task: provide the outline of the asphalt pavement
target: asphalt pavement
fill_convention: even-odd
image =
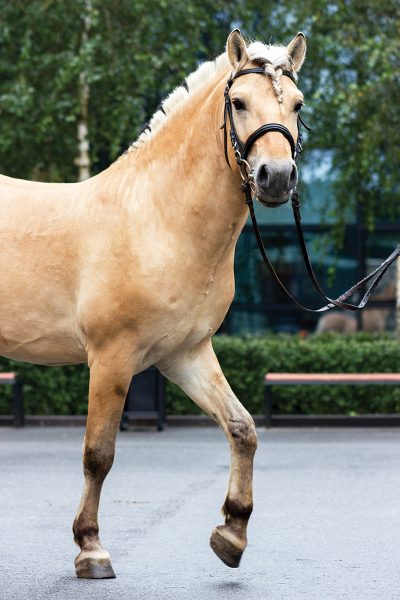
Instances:
[[[226,490],[229,472],[229,453],[224,434],[216,428],[170,428],[160,433],[152,430],[123,432],[118,435],[116,459],[103,491],[100,514],[101,540],[111,555],[117,578],[113,580],[79,580],[75,578],[73,564],[77,549],[72,540],[71,526],[82,488],[81,455],[83,428],[0,428],[0,600],[7,600],[157,600],[237,600],[391,600],[400,598],[400,434],[396,429],[301,429],[259,430],[259,445],[255,465],[255,507],[249,526],[249,544],[239,569],[228,569],[211,551],[208,541],[212,528],[222,522],[220,510]]]

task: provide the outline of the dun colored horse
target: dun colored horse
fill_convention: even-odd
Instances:
[[[265,75],[250,73],[235,80],[230,90],[237,133],[242,141],[263,123],[271,121],[284,125],[297,140],[297,115],[304,99],[294,83],[305,56],[305,38],[300,32],[288,46],[267,46],[257,41],[247,46],[237,29],[228,36],[226,51],[212,62],[205,63],[166,99],[145,130],[125,154],[101,174],[75,184],[55,184],[31,182],[0,176],[0,296],[1,302],[0,353],[6,357],[46,365],[63,365],[87,362],[90,368],[88,415],[83,457],[85,486],[73,527],[74,537],[81,550],[75,561],[77,577],[94,578],[114,577],[110,557],[99,542],[98,509],[102,484],[113,463],[116,434],[131,377],[154,363],[165,376],[180,386],[225,432],[232,452],[229,487],[223,507],[226,522],[213,530],[210,541],[212,549],[229,567],[237,567],[247,543],[246,528],[252,509],[252,469],[257,440],[253,419],[236,398],[222,372],[210,341],[226,314],[234,295],[233,263],[236,243],[248,213],[242,197],[240,173],[231,147],[228,151],[232,170],[225,163],[223,133],[224,91],[228,78],[244,68],[265,67]],[[261,204],[275,207],[287,201],[298,179],[288,140],[277,131],[257,139],[247,159],[255,175],[255,192]],[[284,69],[291,77],[281,76]]]

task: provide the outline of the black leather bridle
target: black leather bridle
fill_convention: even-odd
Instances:
[[[232,104],[230,96],[230,89],[236,79],[247,74],[266,74],[264,67],[255,67],[239,71],[228,79],[224,94],[224,121],[221,128],[224,132],[224,149],[226,162],[230,168],[227,143],[227,129],[229,120],[229,133],[231,142],[242,179],[242,190],[245,195],[245,201],[248,206],[257,242],[261,255],[278,287],[301,309],[311,312],[322,312],[337,307],[354,311],[361,310],[367,303],[371,295],[389,267],[400,255],[400,246],[398,246],[384,262],[371,273],[335,299],[328,298],[322,290],[317,280],[310,261],[301,225],[300,203],[297,188],[292,191],[291,200],[297,234],[306,268],[312,282],[317,292],[329,303],[318,309],[314,309],[306,307],[296,300],[283,284],[269,259],[259,230],[254,211],[252,192],[255,196],[255,184],[254,175],[247,159],[254,143],[262,136],[270,132],[277,132],[282,134],[290,144],[292,158],[296,162],[303,149],[303,140],[300,129],[301,125],[310,130],[298,112],[298,132],[297,143],[294,139],[288,128],[281,124],[275,123],[264,124],[250,134],[243,145],[237,133],[233,117]],[[359,303],[354,305],[345,301],[371,280],[372,282]],[[296,84],[295,76],[290,71],[282,70],[282,75],[287,76]]]

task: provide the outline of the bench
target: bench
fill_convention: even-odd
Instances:
[[[396,373],[385,373],[363,374],[357,373],[349,374],[335,373],[331,374],[319,373],[267,373],[265,376],[265,397],[266,419],[266,426],[270,428],[272,424],[273,402],[272,387],[286,385],[378,385],[393,385],[400,384],[400,374]]]
[[[19,378],[17,373],[13,372],[7,373],[0,373],[0,385],[13,385],[13,396],[12,403],[13,421],[15,427],[23,427],[25,419],[24,414],[23,389],[21,380]]]

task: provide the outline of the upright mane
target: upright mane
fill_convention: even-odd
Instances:
[[[227,53],[225,52],[210,61],[204,62],[184,80],[183,84],[175,88],[161,104],[150,120],[141,131],[136,141],[132,143],[127,152],[140,147],[157,133],[168,122],[170,117],[185,103],[191,101],[196,94],[205,87],[212,78],[227,71],[230,65]],[[248,45],[247,49],[250,60],[260,66],[265,67],[265,74],[271,77],[273,88],[279,102],[283,102],[283,93],[281,83],[282,69],[291,71],[296,78],[291,59],[285,46],[277,45],[267,45],[256,40]]]

